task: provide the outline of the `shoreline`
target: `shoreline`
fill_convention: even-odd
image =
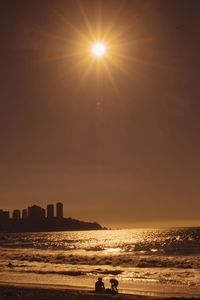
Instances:
[[[98,294],[92,290],[76,287],[66,286],[35,284],[6,283],[0,281],[0,300],[12,300],[16,299],[21,300],[27,299],[32,300],[46,300],[44,299],[53,300],[99,300],[112,300],[110,299],[123,300],[162,300],[160,299],[167,300],[183,299],[190,300],[200,300],[200,296],[172,296],[165,293],[161,296],[156,296],[137,294],[132,294],[120,293],[115,295],[105,294]]]
[[[60,290],[87,291],[94,292],[94,286],[95,280],[90,278],[84,278],[68,276],[63,280],[59,276],[55,277],[56,276],[38,275],[32,274],[29,276],[24,277],[24,274],[9,272],[1,272],[0,281],[0,286],[20,287],[37,288]],[[123,295],[136,295],[144,297],[150,296],[154,298],[187,298],[187,299],[200,297],[200,288],[173,286],[168,286],[156,283],[150,283],[138,282],[133,285],[127,282],[126,283],[120,282],[119,293]],[[104,278],[105,288],[109,287],[109,283],[108,278]]]

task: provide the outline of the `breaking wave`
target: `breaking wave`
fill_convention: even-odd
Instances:
[[[30,262],[39,262],[55,264],[59,264],[84,265],[103,265],[127,267],[148,268],[169,268],[200,269],[200,257],[190,256],[168,256],[170,257],[153,255],[149,256],[142,256],[127,254],[112,255],[112,254],[91,255],[75,254],[64,254],[58,253],[58,254],[53,251],[44,251],[40,253],[33,251],[25,251],[17,250],[13,252],[10,252],[10,249],[3,249],[1,252],[1,259],[5,261],[9,261]]]

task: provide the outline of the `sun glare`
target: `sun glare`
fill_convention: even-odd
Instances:
[[[97,13],[96,25],[91,22],[87,15],[87,11],[80,0],[78,6],[83,22],[83,28],[77,27],[61,14],[56,13],[69,32],[69,36],[58,36],[53,33],[47,33],[47,38],[52,37],[59,41],[66,43],[66,46],[63,53],[59,51],[54,53],[48,48],[48,60],[66,60],[70,67],[65,69],[67,74],[76,72],[76,75],[81,73],[80,80],[82,84],[91,74],[93,74],[98,86],[102,78],[106,77],[116,96],[120,98],[120,91],[116,82],[115,81],[119,77],[115,76],[115,70],[126,76],[130,80],[132,80],[132,68],[130,73],[129,71],[130,67],[130,63],[141,62],[129,54],[129,46],[137,42],[128,39],[128,33],[132,28],[132,24],[129,24],[120,28],[117,24],[120,13],[120,10],[114,14],[109,23],[103,24],[100,7]]]
[[[100,42],[98,42],[94,43],[91,47],[91,52],[94,57],[99,58],[100,58],[106,55],[107,49],[106,45],[104,43]]]

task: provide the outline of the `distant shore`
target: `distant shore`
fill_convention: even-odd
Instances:
[[[166,296],[158,297],[137,295],[121,294],[116,295],[102,294],[97,294],[92,291],[86,290],[78,290],[61,287],[39,286],[41,285],[35,286],[27,286],[17,285],[0,284],[0,300],[22,300],[26,299],[33,300],[37,299],[38,300],[113,300],[111,299],[120,300],[159,300],[163,299],[167,300],[174,300],[178,299],[182,300],[186,299],[195,300],[200,299],[200,297],[170,297]]]

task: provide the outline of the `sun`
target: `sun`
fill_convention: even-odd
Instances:
[[[130,51],[134,45],[138,46],[137,44],[139,40],[132,40],[127,36],[131,36],[133,24],[128,22],[128,24],[121,27],[117,25],[122,23],[118,18],[121,14],[121,9],[115,12],[112,18],[108,22],[105,18],[105,24],[103,23],[101,7],[98,8],[95,22],[91,21],[87,14],[87,11],[80,0],[78,2],[78,6],[83,22],[83,27],[80,28],[71,22],[60,13],[56,12],[57,16],[69,33],[67,36],[58,34],[53,32],[41,33],[43,34],[54,39],[63,45],[63,50],[56,46],[55,51],[48,47],[47,47],[45,60],[58,60],[65,61],[69,67],[63,73],[72,74],[80,74],[80,82],[81,84],[88,79],[90,75],[94,76],[94,81],[96,81],[96,85],[99,86],[101,81],[103,81],[105,77],[109,83],[118,99],[121,97],[117,82],[114,82],[119,78],[118,74],[122,74],[126,76],[128,80],[134,80],[132,64],[144,62],[140,59],[138,60]]]
[[[91,54],[96,58],[101,58],[106,55],[107,49],[107,47],[105,43],[101,42],[97,42],[93,44],[92,43],[91,50]]]

